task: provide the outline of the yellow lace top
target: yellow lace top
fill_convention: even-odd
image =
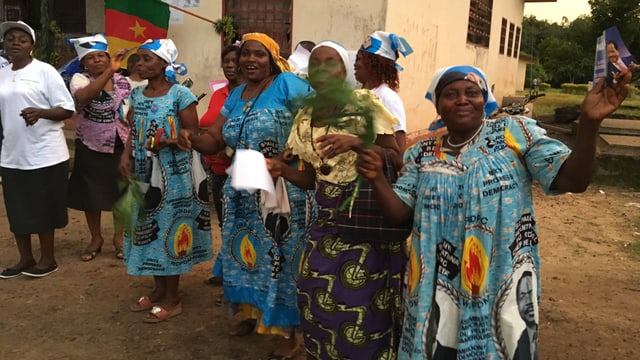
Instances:
[[[330,166],[332,170],[327,176],[320,172],[320,167],[323,163],[317,152],[313,149],[311,141],[315,141],[318,137],[328,134],[337,134],[355,136],[364,132],[366,119],[361,116],[344,116],[339,120],[346,125],[341,128],[332,126],[316,127],[311,132],[311,126],[313,115],[313,109],[308,107],[299,111],[295,118],[287,144],[287,147],[291,149],[293,154],[297,155],[304,161],[313,165],[318,180],[326,181],[338,184],[344,184],[354,181],[358,175],[354,165],[357,155],[354,151],[349,151],[334,157],[324,159],[324,163]],[[388,111],[371,91],[365,89],[355,90],[358,107],[373,109],[375,134],[394,134],[393,125],[397,123],[397,119]],[[354,112],[353,104],[344,108],[345,113]]]

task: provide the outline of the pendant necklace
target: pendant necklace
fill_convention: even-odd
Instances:
[[[450,135],[448,135],[446,141],[449,146],[456,148],[460,148],[469,143],[480,133],[484,126],[484,121],[481,126],[479,126],[475,133],[466,140],[460,143],[456,144],[452,143],[450,140]]]
[[[325,162],[324,158],[319,154],[315,146],[315,141],[313,136],[313,132],[314,126],[310,124],[311,130],[311,145],[313,150],[316,154],[320,158],[321,164],[319,168],[321,174],[327,176],[331,173],[332,169],[332,166],[326,163]],[[330,125],[327,125],[326,128],[325,135],[327,135],[330,127]]]

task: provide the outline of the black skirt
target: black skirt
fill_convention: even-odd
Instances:
[[[47,232],[57,228],[64,228],[68,222],[66,202],[68,179],[68,160],[58,164],[40,169],[26,170],[2,168],[2,184],[4,200],[11,231],[15,234],[35,234]]]
[[[118,188],[117,181],[120,176],[118,169],[120,158],[125,147],[117,135],[115,150],[113,154],[97,152],[90,149],[77,139],[75,141],[75,155],[72,173],[69,182],[68,203],[68,207],[78,210],[92,212],[107,211],[111,211],[114,203],[120,196],[120,192]]]

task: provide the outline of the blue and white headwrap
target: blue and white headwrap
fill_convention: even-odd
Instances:
[[[465,80],[470,81],[478,85],[481,90],[484,100],[484,119],[488,118],[499,106],[488,85],[485,74],[480,69],[473,66],[463,65],[437,69],[434,73],[432,80],[425,97],[435,105],[437,111],[438,101],[438,97],[445,86],[457,80]],[[431,126],[435,128],[440,127],[436,124],[441,123],[441,119]]]
[[[149,39],[138,48],[149,50],[165,61],[168,65],[165,69],[165,76],[171,83],[177,83],[176,74],[181,75],[187,75],[187,66],[183,63],[176,64],[176,60],[178,56],[178,51],[174,43],[171,39],[161,39],[153,40]]]
[[[94,52],[108,52],[108,45],[106,37],[102,34],[96,34],[96,35],[78,38],[70,39],[66,40],[73,45],[80,61],[88,54]]]
[[[360,50],[366,51],[373,54],[381,56],[396,62],[397,58],[397,53],[401,54],[405,57],[412,53],[413,50],[407,41],[403,38],[395,34],[382,31],[375,31],[373,34],[369,35],[365,42],[361,45]],[[396,68],[400,71],[404,70],[400,65],[396,63]]]

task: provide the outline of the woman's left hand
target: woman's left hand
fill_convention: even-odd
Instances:
[[[592,90],[588,92],[581,106],[582,114],[586,120],[599,123],[607,116],[617,109],[628,94],[632,73],[627,70],[616,83],[608,86],[604,77],[600,78],[594,86]]]
[[[23,109],[20,114],[21,116],[25,121],[27,126],[31,126],[35,124],[42,116],[42,113],[43,109],[39,109],[31,107],[28,107]]]
[[[282,175],[283,168],[287,166],[280,158],[276,157],[272,158],[265,158],[266,166],[272,178],[276,178]]]
[[[348,151],[358,149],[362,147],[362,142],[360,138],[354,136],[334,134],[329,135],[324,135],[317,138],[316,142],[318,150],[321,156],[325,158],[332,158]]]

